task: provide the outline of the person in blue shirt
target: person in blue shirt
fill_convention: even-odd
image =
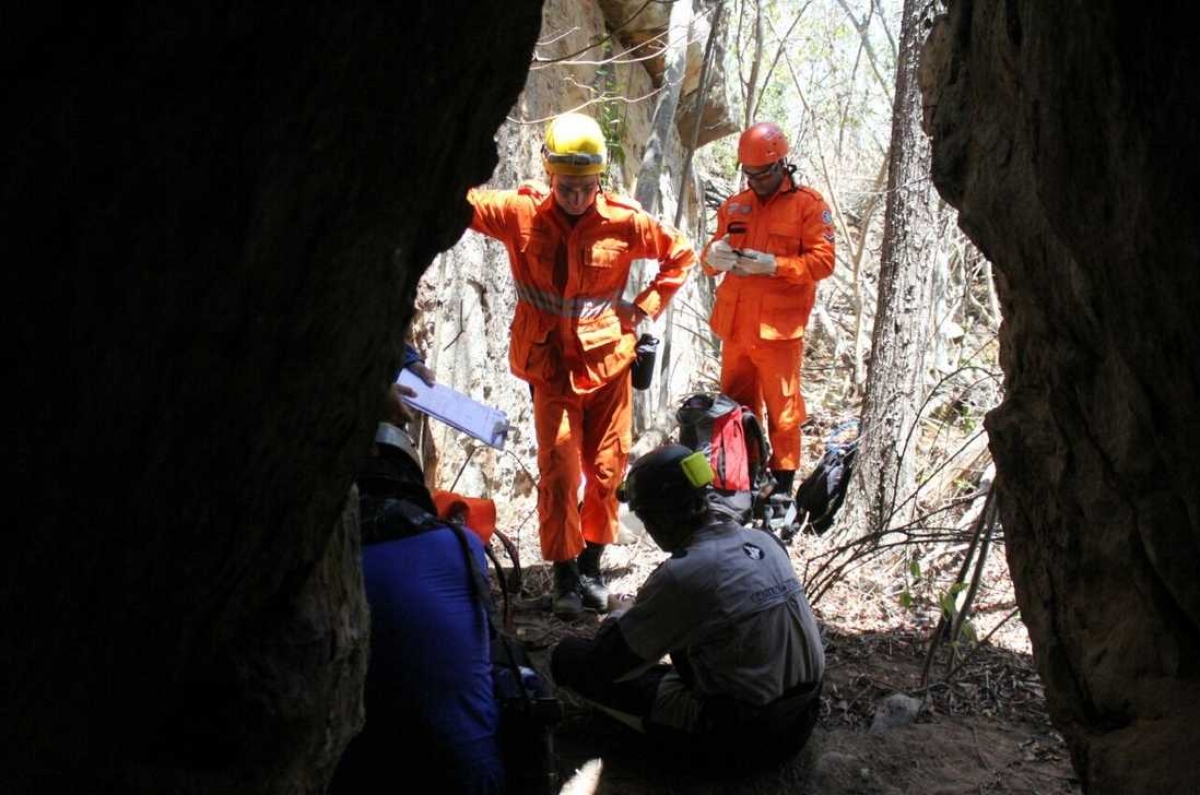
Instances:
[[[365,694],[366,723],[363,732],[351,742],[334,777],[333,793],[394,792],[419,779],[435,792],[466,793],[503,793],[505,776],[499,736],[500,711],[493,687],[490,627],[486,604],[480,593],[480,572],[487,572],[483,546],[474,533],[441,522],[425,484],[419,458],[403,425],[410,415],[402,403],[403,387],[392,384],[385,422],[379,423],[373,451],[361,467],[356,481],[360,494],[363,578],[371,615],[371,639]]]
[[[402,369],[408,369],[423,380],[428,386],[433,386],[435,382],[435,376],[433,372],[426,364],[421,354],[410,344],[406,343],[402,361]],[[398,408],[404,412],[400,417],[411,417],[401,402]],[[406,387],[400,387],[401,394],[405,393]],[[396,411],[398,407],[394,406],[389,410]]]

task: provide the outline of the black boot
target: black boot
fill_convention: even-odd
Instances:
[[[775,494],[785,494],[790,495],[792,490],[795,474],[795,470],[773,470],[773,474],[776,482]]]
[[[600,570],[600,562],[605,545],[586,542],[585,550],[578,557],[578,568],[580,576],[580,586],[583,606],[603,613],[608,611],[609,592],[603,580]]]
[[[583,613],[583,605],[581,597],[580,574],[575,560],[557,562],[553,563],[554,577],[554,589],[552,605],[552,611],[555,615],[566,618],[578,616]]]

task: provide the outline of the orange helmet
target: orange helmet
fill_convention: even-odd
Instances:
[[[785,158],[789,150],[787,139],[779,126],[771,122],[759,122],[746,129],[740,137],[738,147],[738,160],[744,166],[757,167],[769,165]]]

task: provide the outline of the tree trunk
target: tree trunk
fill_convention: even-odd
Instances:
[[[724,0],[719,0],[712,16],[696,93],[697,112],[695,122],[687,140],[685,157],[679,182],[679,187],[673,225],[679,229],[686,208],[689,183],[693,182],[698,210],[697,215],[701,222],[700,234],[693,234],[693,240],[698,252],[705,242],[702,225],[704,215],[702,189],[698,181],[693,179],[691,169],[704,118],[703,113],[708,85],[708,77],[716,52],[716,43],[719,37]],[[662,342],[656,367],[658,372],[657,407],[666,406],[671,398],[671,358],[674,346],[673,334],[677,304],[673,301],[668,306],[664,315]],[[646,402],[652,401],[648,396]]]
[[[852,261],[852,305],[854,310],[853,347],[852,371],[847,390],[849,397],[857,397],[863,387],[864,345],[864,323],[866,319],[866,307],[863,298],[864,291],[863,268],[871,224],[878,202],[873,195],[861,216],[858,239],[855,245]],[[888,175],[888,157],[880,163],[880,170],[873,184],[873,190],[882,191],[885,187]]]
[[[634,196],[647,212],[657,215],[662,209],[661,180],[666,151],[670,144],[675,124],[675,117],[686,67],[692,8],[690,2],[683,1],[672,4],[669,21],[662,91],[658,96],[650,135],[638,173]],[[654,390],[634,393],[634,431],[640,434],[649,426],[655,409]],[[636,295],[648,281],[647,260],[635,262],[626,291],[626,301]],[[655,324],[655,329],[661,337],[660,324]]]
[[[745,88],[744,122],[743,129],[749,127],[753,122],[759,99],[759,74],[761,66],[764,32],[763,12],[760,0],[755,0],[755,15],[753,53],[751,72]]]
[[[842,526],[874,533],[905,522],[913,504],[910,500],[900,512],[895,509],[913,489],[915,481],[912,450],[918,435],[915,428],[923,389],[926,345],[929,335],[937,236],[943,209],[930,180],[930,144],[921,127],[922,110],[917,76],[918,58],[933,9],[926,0],[905,0],[904,4],[889,162],[888,196],[878,294],[864,407],[860,453]]]

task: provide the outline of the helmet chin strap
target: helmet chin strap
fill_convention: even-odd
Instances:
[[[797,191],[800,187],[796,181],[795,174],[797,170],[797,166],[785,160],[783,169],[792,187],[786,192],[791,193]]]

